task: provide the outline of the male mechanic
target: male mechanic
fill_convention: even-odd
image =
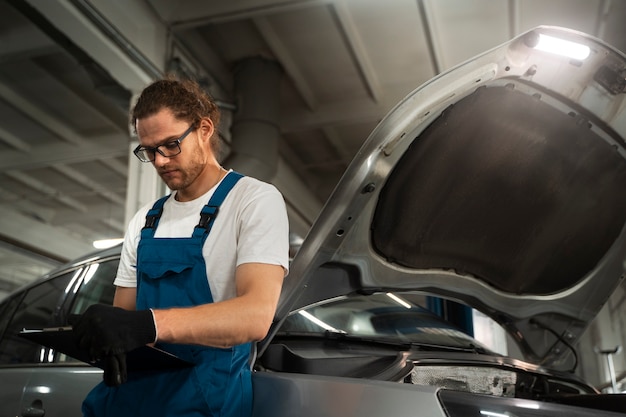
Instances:
[[[140,95],[131,113],[131,121],[141,144],[133,152],[143,162],[150,162],[173,193],[140,210],[130,222],[124,242],[117,276],[114,306],[96,305],[72,320],[77,343],[105,364],[104,381],[93,389],[83,403],[83,414],[89,416],[250,416],[252,403],[250,364],[251,343],[265,337],[273,319],[283,280],[288,268],[288,221],[283,198],[274,186],[221,167],[217,160],[219,110],[214,102],[194,81],[165,79],[152,83]],[[126,373],[126,353],[151,342],[195,365],[187,368]]]

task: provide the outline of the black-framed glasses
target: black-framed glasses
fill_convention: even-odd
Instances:
[[[133,152],[138,159],[142,162],[153,162],[157,152],[164,157],[173,157],[181,153],[180,143],[193,131],[196,129],[197,124],[193,123],[179,138],[165,143],[156,147],[137,146]]]

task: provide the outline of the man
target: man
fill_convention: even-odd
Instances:
[[[94,305],[73,321],[77,344],[105,363],[104,382],[95,387],[83,403],[83,413],[88,416],[246,416],[251,414],[251,379],[249,362],[252,342],[262,339],[271,325],[283,280],[288,268],[288,222],[283,198],[274,186],[221,168],[217,160],[219,110],[195,82],[167,79],[154,82],[142,92],[132,111],[131,120],[141,144],[133,152],[142,162],[151,162],[173,194],[141,209],[129,223],[117,276],[114,306]],[[126,373],[126,352],[153,342],[160,348],[191,362],[194,366],[180,369]]]

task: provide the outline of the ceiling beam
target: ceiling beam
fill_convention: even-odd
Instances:
[[[311,86],[307,83],[306,78],[300,70],[295,61],[292,54],[285,46],[280,36],[275,32],[267,19],[263,17],[258,17],[253,20],[255,25],[268,45],[277,58],[277,61],[280,62],[286,73],[292,81],[296,89],[310,110],[315,110],[319,104]]]
[[[69,233],[62,228],[52,226],[38,221],[22,214],[9,208],[4,208],[0,220],[0,235],[7,237],[12,241],[17,242],[25,247],[35,249],[41,254],[65,261],[81,256],[93,250],[90,242],[76,237],[76,235]]]
[[[154,6],[161,13],[161,17],[171,24],[172,29],[188,29],[206,25],[251,19],[317,6],[324,6],[334,2],[330,0],[259,0],[225,1],[185,0],[178,0],[174,3],[170,0],[152,0],[153,3],[159,3]]]
[[[167,31],[163,24],[152,14],[144,1],[124,1],[124,7],[117,7],[117,2],[106,2],[74,0],[68,1],[24,0],[47,19],[54,27],[75,43],[77,47],[86,52],[115,79],[130,92],[137,92],[162,72],[164,63],[164,53],[167,43]],[[121,13],[125,9],[135,12],[134,19],[129,19],[125,16],[119,18],[119,22],[130,22],[136,26],[129,28],[127,33],[118,31],[119,25],[115,26],[109,23],[116,17],[106,16],[100,13],[101,7],[107,7]],[[145,41],[145,49],[127,41],[142,33],[137,26],[143,27],[151,35],[140,38]],[[154,45],[161,45],[162,49],[155,49]],[[144,51],[149,51],[150,55],[146,57]],[[96,2],[99,7],[93,7]]]
[[[233,75],[231,71],[224,62],[208,43],[203,39],[197,31],[193,30],[189,30],[172,40],[172,48],[171,55],[182,60],[186,65],[191,60],[191,65],[198,78],[206,83],[208,91],[214,98],[224,100],[230,100],[232,95]],[[189,52],[189,50],[202,50],[203,54],[195,55]]]
[[[375,101],[381,100],[383,93],[380,83],[371,63],[362,40],[355,25],[349,10],[344,0],[336,0],[332,8],[340,31],[345,40],[346,45],[354,61],[360,75],[371,98]]]
[[[45,127],[59,137],[60,139],[73,144],[82,144],[86,142],[84,138],[78,134],[65,124],[61,122],[46,111],[38,107],[31,101],[27,99],[5,83],[0,83],[0,98],[7,102],[21,112]]]
[[[114,134],[112,135],[106,135],[90,138],[90,141],[77,146],[67,143],[56,143],[43,145],[31,148],[30,152],[26,153],[22,151],[5,151],[0,154],[0,171],[11,170],[19,170],[23,171],[45,167],[60,163],[75,163],[112,158],[128,155],[128,138],[120,134]]]
[[[282,193],[286,203],[289,220],[289,227],[290,231],[304,237],[317,217],[322,208],[322,203],[312,194],[308,188],[298,177],[292,170],[288,164],[281,158],[278,163],[276,176],[272,182]]]
[[[77,200],[64,194],[55,188],[43,183],[37,179],[20,171],[10,170],[3,173],[5,175],[17,181],[39,193],[41,193],[75,210],[86,212],[87,208]]]
[[[89,178],[80,172],[72,168],[62,164],[54,164],[52,167],[57,171],[63,174],[71,180],[80,184],[101,196],[112,202],[123,206],[125,203],[125,198],[120,196],[114,192],[111,191],[104,186]]]
[[[107,159],[101,157],[98,161],[112,170],[116,173],[125,178],[128,174],[128,165],[120,162],[116,159],[111,158]]]
[[[57,260],[40,254],[27,249],[22,245],[16,245],[15,242],[6,241],[0,237],[0,263],[3,267],[0,271],[0,291],[10,291],[33,280],[49,271],[62,263]]]
[[[331,145],[338,154],[342,163],[348,163],[352,160],[354,156],[353,152],[349,151],[346,146],[346,143],[341,136],[337,132],[335,128],[331,126],[326,126],[321,129]]]
[[[441,47],[436,40],[435,33],[436,29],[433,27],[435,20],[431,11],[430,0],[416,0],[418,7],[420,19],[424,30],[424,36],[428,51],[429,56],[429,60],[432,64],[433,74],[439,74],[442,70],[442,58],[440,53]]]
[[[23,60],[59,51],[59,46],[41,32],[27,25],[21,25],[2,32],[0,35],[0,62]]]
[[[94,218],[101,219],[106,224],[114,227],[118,230],[123,232],[125,228],[124,224],[119,221],[105,220],[107,219],[118,218],[122,219],[124,215],[124,207],[118,207],[117,205],[105,204],[87,204],[87,211],[79,213],[68,210],[56,211],[49,224],[56,226],[61,226],[68,223],[80,223],[87,224],[94,221]]]
[[[508,0],[508,17],[509,31],[508,35],[511,39],[519,34],[521,29],[521,17],[519,0]]]
[[[43,207],[42,205],[38,205],[25,198],[25,195],[20,195],[3,188],[0,188],[0,208],[3,210],[7,208],[10,208],[23,214],[35,218],[44,223],[49,224],[57,213],[57,210],[49,207]],[[73,209],[72,212],[76,213]]]
[[[281,115],[280,128],[281,126],[281,133],[296,133],[303,130],[316,129],[321,129],[328,126],[339,126],[367,122],[378,122],[402,99],[410,92],[403,88],[388,88],[382,100],[378,102],[360,100],[354,101],[335,102],[320,106],[315,112],[306,110],[290,109],[284,109]]]
[[[0,126],[0,142],[2,142],[17,150],[24,152],[29,152],[33,148],[24,141],[5,129]]]
[[[606,34],[607,23],[607,19],[611,10],[612,4],[612,0],[602,0],[598,7],[598,13],[595,26],[593,35],[599,38],[603,39]]]

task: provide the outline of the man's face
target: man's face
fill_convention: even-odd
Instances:
[[[181,152],[174,156],[168,157],[162,156],[159,152],[155,152],[153,164],[160,176],[171,190],[185,190],[196,180],[206,165],[207,161],[206,151],[199,141],[197,129],[193,129],[179,144]],[[155,148],[180,138],[191,125],[186,121],[176,119],[169,109],[163,109],[154,115],[141,119],[137,119],[136,128],[141,146]]]

